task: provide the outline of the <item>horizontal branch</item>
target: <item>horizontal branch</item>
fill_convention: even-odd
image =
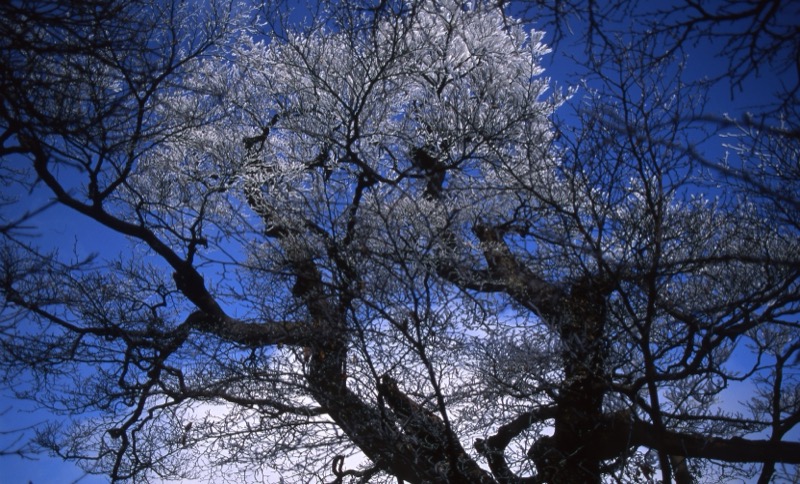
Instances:
[[[728,439],[666,431],[659,435],[654,426],[643,422],[634,422],[631,434],[631,440],[634,445],[640,445],[659,450],[671,455],[718,460],[728,462],[776,462],[788,464],[800,464],[800,442],[757,440],[752,440],[736,437]]]
[[[194,330],[215,335],[227,341],[250,347],[258,347],[270,345],[307,346],[312,342],[314,330],[309,323],[285,321],[254,323],[245,322],[232,318],[209,315],[202,311],[195,311],[187,317],[182,326],[188,330]]]
[[[800,442],[753,440],[737,437],[729,438],[709,437],[697,434],[668,431],[659,432],[652,424],[639,421],[631,421],[629,412],[619,412],[606,419],[583,443],[582,452],[602,460],[615,459],[640,446],[660,451],[668,455],[732,462],[800,464]],[[539,482],[537,476],[519,477],[510,470],[504,454],[506,448],[512,440],[536,423],[555,417],[555,407],[544,407],[522,414],[499,428],[495,434],[487,439],[478,439],[473,446],[487,461],[494,476],[500,484]],[[537,447],[535,443],[528,454],[533,459]]]
[[[630,421],[628,412],[621,412],[610,419],[594,433],[594,437],[587,441],[587,447],[600,458],[605,459],[616,458],[629,448],[641,446],[660,451],[668,455],[717,460],[727,462],[747,462],[752,463],[775,462],[789,464],[800,464],[800,442],[757,440],[746,439],[739,437],[723,438],[666,430],[660,431],[652,424],[640,421]]]

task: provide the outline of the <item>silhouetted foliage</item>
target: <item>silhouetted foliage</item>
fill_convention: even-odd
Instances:
[[[0,220],[0,365],[5,384],[62,416],[38,431],[35,445],[118,481],[177,479],[224,481],[475,483],[715,481],[729,478],[794,479],[800,462],[798,384],[800,268],[796,81],[757,114],[712,113],[706,98],[710,86],[746,86],[762,57],[786,76],[798,43],[778,1],[750,8],[719,1],[714,9],[676,0],[653,26],[647,7],[630,1],[600,8],[594,2],[518,3],[442,0],[320,2],[294,13],[287,5],[163,0],[12,1],[0,6],[1,176],[9,191]],[[51,249],[27,230],[48,231],[43,216],[60,205],[127,242],[96,256]],[[544,35],[519,19],[530,15],[566,50],[571,26],[580,25],[579,90],[555,91],[543,73]],[[687,82],[682,55],[696,39],[718,38],[730,61],[723,76]]]

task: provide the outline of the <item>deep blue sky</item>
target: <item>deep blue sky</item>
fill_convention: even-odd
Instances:
[[[65,209],[55,208],[39,216],[36,220],[42,227],[51,227],[43,236],[42,240],[45,245],[67,248],[75,247],[80,253],[103,252],[119,246],[120,237],[109,233],[90,221],[74,216]],[[74,465],[44,456],[39,456],[33,461],[12,456],[0,457],[0,484],[60,484],[75,482],[86,484],[108,482],[106,478],[86,475]],[[768,101],[780,86],[780,79],[768,72],[763,72],[761,76],[748,79],[744,87],[745,96],[737,96],[738,102],[734,103],[726,86],[719,85],[710,92],[709,107],[711,112],[733,114]],[[570,53],[581,54],[582,45],[575,46],[571,39],[565,38],[560,43],[557,50],[545,60],[546,74],[562,87],[570,85],[575,81],[575,65],[569,58]],[[707,42],[698,45],[688,53],[686,64],[688,77],[697,79],[718,74],[726,67],[725,60],[716,55],[718,47]],[[44,421],[47,417],[46,413],[37,412],[31,413],[28,405],[6,397],[0,399],[0,431],[13,430]],[[10,443],[13,435],[0,436],[0,450],[4,449],[6,443]],[[576,23],[572,26],[576,28],[580,25]],[[717,154],[722,155],[721,148]]]

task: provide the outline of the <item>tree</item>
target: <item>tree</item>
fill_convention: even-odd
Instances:
[[[41,9],[15,3],[4,9],[3,85],[7,92],[2,111],[4,165],[31,170],[2,172],[12,186],[46,191],[60,204],[128,238],[132,249],[113,259],[65,257],[36,246],[20,229],[37,221],[36,211],[21,216],[10,203],[2,232],[2,363],[6,381],[28,381],[24,396],[82,419],[41,429],[38,444],[117,481],[156,478],[275,479],[351,482],[575,482],[677,480],[798,472],[800,445],[789,434],[798,424],[798,237],[791,218],[772,220],[767,205],[718,193],[732,182],[697,156],[697,91],[682,84],[682,73],[651,42],[604,51],[601,90],[591,85],[579,103],[558,92],[547,95],[548,81],[541,76],[542,37],[493,1],[331,2],[300,22],[278,7],[261,16],[243,6],[142,1],[136,6],[111,1],[69,4],[80,13],[68,16],[60,2]],[[755,390],[744,408],[733,408],[725,389],[740,381]],[[135,7],[155,12],[153,24],[138,23]]]
[[[681,78],[683,85],[692,84],[706,94],[697,107],[682,114],[686,121],[707,131],[734,137],[739,143],[732,143],[724,160],[710,158],[688,146],[697,161],[734,180],[752,197],[770,200],[776,210],[771,214],[784,220],[788,215],[790,225],[797,225],[796,169],[792,165],[791,151],[798,137],[798,97],[800,86],[797,64],[800,47],[795,34],[799,12],[796,6],[776,1],[766,1],[753,4],[724,0],[703,4],[688,0],[680,0],[657,5],[625,0],[604,5],[571,1],[552,3],[537,0],[518,3],[519,10],[554,31],[553,42],[575,41],[584,47],[584,56],[574,60],[585,69],[578,75],[607,79],[609,66],[613,65],[620,54],[637,52],[643,63],[659,64],[665,61],[684,64],[703,62],[705,58],[698,48],[706,49],[721,61],[710,68],[702,70],[702,77],[693,79]],[[709,109],[705,106],[711,89],[729,96],[716,96],[725,106]],[[606,94],[618,95],[615,85],[605,83]],[[650,45],[649,50],[636,50],[635,45]],[[751,92],[760,88],[760,81],[769,92]]]
[[[713,175],[708,190],[736,205],[749,205],[758,216],[782,226],[782,238],[796,239],[798,198],[796,161],[798,114],[797,110],[800,81],[796,67],[798,44],[794,33],[798,12],[796,6],[769,1],[752,4],[723,0],[712,2],[675,1],[656,5],[628,0],[606,4],[575,2],[522,2],[527,14],[535,14],[554,35],[553,43],[574,42],[583,46],[583,54],[573,57],[578,75],[587,80],[593,94],[584,110],[593,121],[583,126],[631,134],[682,155],[697,168],[708,169]],[[759,413],[770,407],[773,415],[792,414],[795,403],[778,402],[780,395],[796,393],[796,382],[780,389],[759,379],[758,397],[752,400],[751,409]],[[671,110],[671,120],[662,120],[680,126],[680,136],[653,137],[649,129],[641,130],[662,101],[670,105],[684,98],[684,106]],[[797,336],[790,330],[770,353],[776,354],[777,364],[771,370],[777,378],[792,363],[790,355],[797,351]],[[758,482],[768,482],[775,474],[774,462],[763,465]],[[790,326],[797,324],[794,310],[777,320]],[[695,65],[705,62],[709,53],[721,61],[699,70]],[[612,99],[625,108],[622,116],[607,109]],[[795,425],[790,417],[784,425],[772,425],[780,434]],[[661,460],[662,474],[669,475],[669,464],[663,454]],[[773,263],[793,265],[793,259],[781,261],[771,259]],[[640,92],[652,90],[661,95],[641,96]],[[652,78],[650,69],[655,69],[662,74]],[[797,479],[790,473],[787,480]],[[721,155],[720,144],[726,149]],[[754,345],[763,349],[760,341]]]

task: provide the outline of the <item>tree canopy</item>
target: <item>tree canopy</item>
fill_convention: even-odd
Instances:
[[[800,404],[800,198],[796,63],[798,47],[792,8],[775,1],[748,8],[721,0],[710,7],[675,0],[652,25],[645,5],[622,1],[602,10],[592,2],[498,2],[438,0],[318,2],[296,11],[281,3],[169,0],[13,0],[1,6],[0,178],[5,184],[0,222],[0,368],[5,386],[61,416],[37,430],[35,445],[119,482],[199,479],[208,481],[478,483],[716,481],[728,478],[798,479]],[[123,242],[99,254],[84,254],[68,240],[54,248],[42,215],[61,206]],[[709,91],[732,85],[732,96],[764,67],[787,79],[772,101],[747,114],[716,112],[708,101]],[[545,32],[549,28],[555,49],[563,48],[574,25],[583,28],[577,62],[584,82],[562,90],[547,78]],[[685,53],[706,39],[729,51],[723,76],[689,81]]]

